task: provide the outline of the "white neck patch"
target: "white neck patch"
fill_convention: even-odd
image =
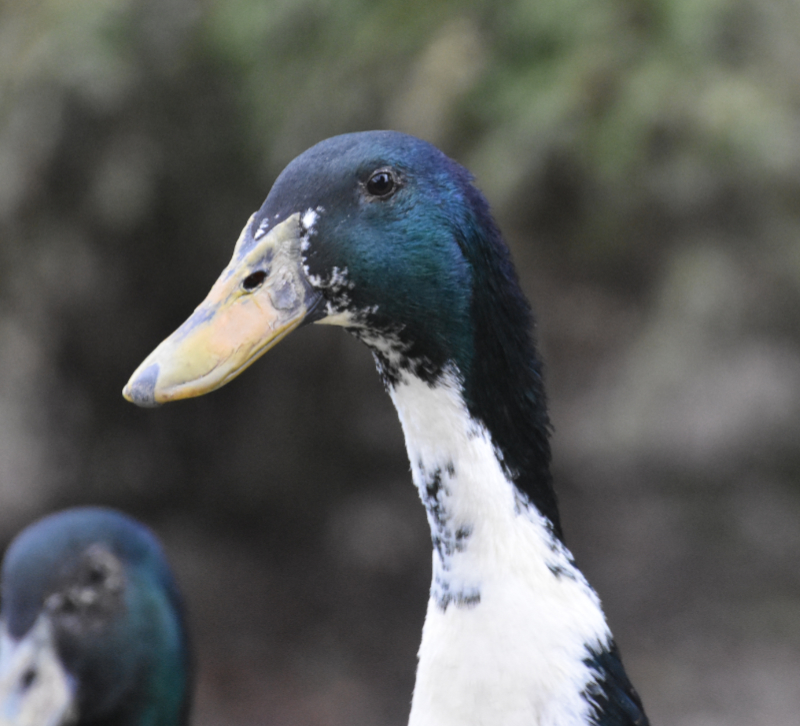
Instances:
[[[514,726],[586,724],[591,710],[582,693],[596,676],[585,662],[587,647],[606,648],[611,637],[597,596],[575,566],[567,549],[553,537],[547,522],[506,477],[487,429],[470,417],[463,400],[459,376],[451,369],[433,386],[409,375],[390,390],[404,433],[413,478],[428,513],[434,546],[432,587],[419,655],[419,663],[409,726]]]
[[[76,688],[72,678],[63,667],[56,651],[52,626],[47,616],[42,614],[27,633],[19,641],[8,634],[4,623],[0,629],[0,693],[4,694],[0,708],[0,724],[27,723],[51,726],[72,722],[74,714],[74,696]],[[30,673],[36,675],[31,681]]]

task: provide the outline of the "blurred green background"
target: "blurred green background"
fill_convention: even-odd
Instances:
[[[326,136],[360,129],[393,128],[427,138],[472,170],[494,209],[537,312],[555,426],[555,471],[568,544],[602,598],[628,668],[654,723],[687,726],[795,726],[800,705],[800,3],[795,0],[394,0],[378,3],[355,0],[5,0],[0,3],[0,541],[46,511],[77,503],[108,503],[143,518],[164,538],[187,594],[200,663],[197,726],[268,724],[302,726],[401,726],[406,721],[430,572],[430,536],[408,472],[399,426],[365,349],[336,329],[303,328],[223,391],[154,411],[139,410],[122,400],[120,389],[143,357],[190,313],[228,260],[239,231],[288,160]]]

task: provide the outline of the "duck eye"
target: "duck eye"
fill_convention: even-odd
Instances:
[[[249,292],[253,291],[262,285],[267,275],[265,271],[257,271],[247,276],[242,282],[242,286],[245,291]]]
[[[107,572],[99,566],[95,566],[90,569],[88,573],[88,583],[91,585],[97,585],[101,584],[105,582],[107,576]]]
[[[396,183],[392,174],[388,171],[376,171],[369,179],[366,184],[367,191],[372,195],[378,197],[386,197],[396,190]]]

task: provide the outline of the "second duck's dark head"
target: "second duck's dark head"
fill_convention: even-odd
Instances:
[[[130,517],[109,509],[87,507],[67,510],[45,518],[25,529],[10,545],[2,564],[2,607],[0,615],[0,723],[16,726],[60,726],[85,724],[127,726],[182,726],[187,722],[190,697],[190,659],[180,596],[160,545],[150,531]]]

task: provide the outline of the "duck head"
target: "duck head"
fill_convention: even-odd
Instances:
[[[75,508],[47,517],[26,528],[10,545],[2,564],[2,607],[0,611],[0,725],[5,726],[64,726],[68,724],[115,723],[129,725],[179,726],[186,723],[189,703],[189,656],[180,598],[172,575],[156,538],[135,520],[112,510],[97,508]]]
[[[125,398],[144,407],[198,395],[224,385],[296,327],[311,322],[344,326],[368,343],[390,377],[395,365],[418,366],[432,374],[448,360],[457,360],[462,367],[469,364],[471,342],[468,321],[475,278],[475,257],[482,254],[474,239],[480,227],[493,226],[484,200],[472,185],[469,173],[428,143],[397,132],[366,132],[335,137],[316,145],[290,163],[277,180],[261,209],[252,216],[239,237],[231,261],[195,313],[142,363],[123,390]]]
[[[559,530],[557,509],[551,492],[549,426],[540,367],[534,346],[531,311],[519,285],[511,259],[482,194],[474,187],[470,173],[427,142],[394,131],[373,131],[338,136],[319,143],[292,161],[278,178],[260,210],[252,216],[240,236],[232,258],[207,297],[183,325],[156,348],[136,370],[122,392],[125,398],[143,407],[206,393],[227,383],[294,329],[310,322],[343,326],[369,346],[386,385],[391,389],[410,375],[434,386],[444,373],[457,382],[471,417],[487,428],[512,479],[531,496]]]

